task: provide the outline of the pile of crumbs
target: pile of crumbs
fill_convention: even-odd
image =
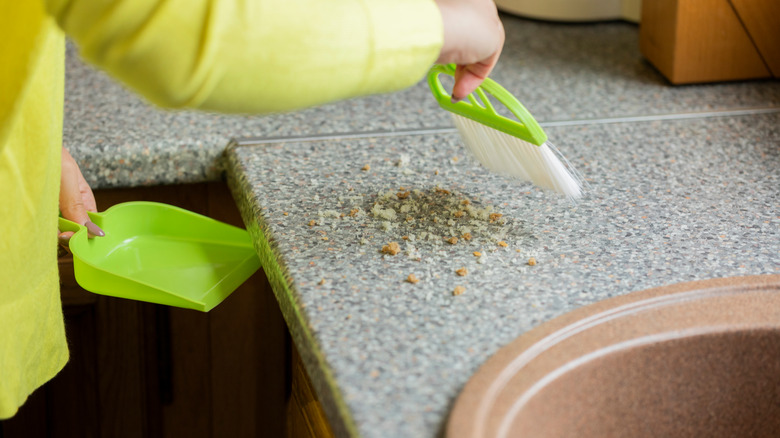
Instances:
[[[338,229],[348,223],[360,230],[358,237],[362,245],[374,245],[376,253],[388,258],[403,257],[412,260],[429,262],[441,257],[445,251],[463,250],[465,254],[473,254],[476,264],[485,265],[488,261],[486,251],[502,253],[509,245],[507,241],[515,241],[523,233],[521,224],[509,219],[489,205],[451,189],[438,186],[423,190],[405,186],[398,186],[370,195],[339,196],[337,205],[331,204],[331,209],[318,211],[317,220],[311,220],[306,224],[310,227]],[[452,275],[461,278],[468,276],[469,269],[456,266]],[[413,285],[421,280],[415,275],[408,272],[404,281]],[[456,286],[451,295],[461,295],[466,289],[462,286]],[[500,254],[489,260],[504,263]],[[532,267],[536,261],[525,259]]]
[[[480,206],[479,202],[459,193],[436,186],[425,191],[401,186],[380,192],[366,205],[366,198],[361,196],[340,200],[337,210],[319,210],[317,220],[312,219],[306,224],[310,227],[330,225],[332,229],[338,228],[341,221],[352,221],[364,228],[377,228],[391,235],[391,239],[402,241],[412,249],[408,251],[410,258],[419,258],[421,254],[418,248],[425,243],[429,246],[449,245],[456,246],[468,244],[476,248],[488,243],[492,246],[508,247],[505,240],[514,225],[500,213],[495,211],[492,205]],[[400,252],[400,247],[392,249],[377,249],[384,254],[395,255]],[[366,243],[364,238],[360,243]]]
[[[495,212],[492,205],[480,206],[478,202],[458,193],[437,186],[425,191],[403,187],[380,192],[376,197],[366,217],[367,223],[384,231],[395,231],[400,239],[410,243],[424,243],[457,245],[469,241],[475,245],[488,242],[502,246],[507,244],[502,240],[508,235],[507,222],[502,213]],[[353,211],[360,207],[352,207]]]

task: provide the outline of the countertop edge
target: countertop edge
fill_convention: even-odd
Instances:
[[[252,192],[242,171],[240,163],[234,152],[239,146],[235,140],[231,140],[225,151],[226,172],[228,185],[261,260],[261,265],[276,297],[286,323],[308,373],[320,399],[331,426],[336,436],[359,437],[358,429],[338,387],[336,380],[320,349],[317,345],[306,321],[295,303],[293,288],[285,269],[279,257],[274,256],[273,245],[268,237],[260,206],[245,196]]]

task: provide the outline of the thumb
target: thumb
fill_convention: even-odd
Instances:
[[[473,92],[484,80],[489,72],[482,68],[475,68],[472,66],[464,66],[458,65],[454,76],[455,80],[455,83],[453,87],[452,96],[455,101],[458,101],[463,99]]]
[[[501,47],[497,51],[492,54],[484,61],[466,65],[458,65],[454,76],[455,82],[452,94],[454,100],[460,100],[466,97],[474,91],[489,75],[495,66],[501,53]]]

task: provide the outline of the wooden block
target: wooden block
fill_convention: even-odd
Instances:
[[[675,62],[676,27],[677,21],[677,0],[657,0],[655,1],[644,1],[642,5],[642,20],[640,26],[640,49],[644,56],[662,73],[671,80]]]
[[[642,2],[642,22],[640,28],[640,47],[645,57],[674,84],[763,78],[772,77],[769,70],[731,4],[728,0],[655,0]]]
[[[743,24],[761,55],[764,61],[769,67],[774,77],[780,77],[780,1],[776,0],[730,0]]]

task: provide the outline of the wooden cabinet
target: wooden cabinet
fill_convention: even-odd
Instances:
[[[287,403],[287,418],[286,422],[288,438],[330,438],[335,436],[326,418],[322,407],[299,355],[293,346],[290,364],[291,386],[289,397]]]
[[[0,424],[0,438],[81,437],[280,437],[286,434],[286,413],[291,384],[291,348],[288,333],[277,303],[262,271],[257,273],[214,310],[206,313],[96,295],[83,291],[73,280],[72,261],[65,259],[60,262],[63,304],[71,359],[60,374],[33,394],[15,417]],[[117,203],[132,200],[157,201],[179,206],[232,224],[241,225],[241,220],[226,185],[220,182],[189,185],[96,191],[100,210]]]

